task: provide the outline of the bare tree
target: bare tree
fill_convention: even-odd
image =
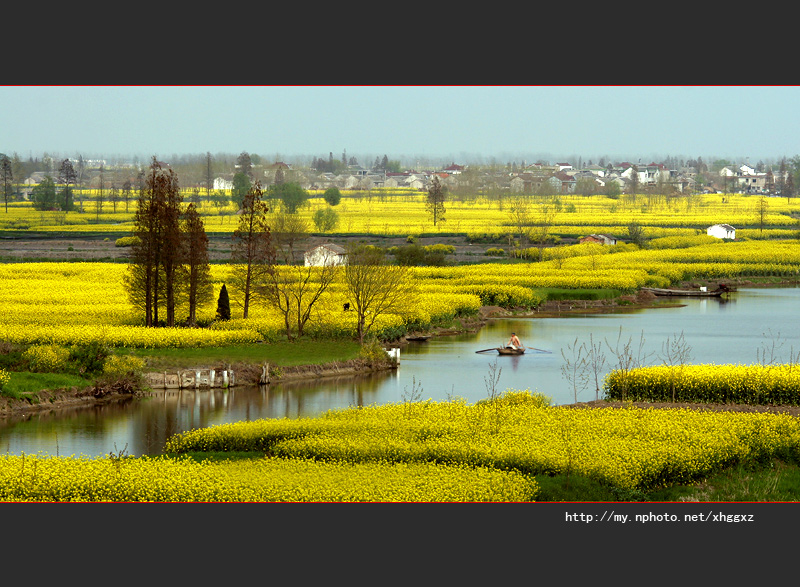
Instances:
[[[606,357],[602,349],[602,343],[598,341],[595,343],[593,339],[593,335],[590,333],[589,343],[587,347],[588,353],[588,361],[591,378],[595,385],[596,399],[600,399],[601,379],[606,360]]]
[[[129,202],[131,195],[132,187],[131,183],[128,178],[124,183],[122,187],[121,195],[121,199],[125,202],[125,212],[127,213],[129,210]]]
[[[254,285],[265,280],[270,263],[274,262],[275,255],[271,241],[271,232],[267,220],[268,206],[262,200],[263,193],[259,182],[255,182],[244,196],[237,229],[233,232],[232,259],[234,265],[232,283],[236,285],[240,292],[244,318],[248,318],[251,302],[256,291]]]
[[[387,264],[384,253],[377,248],[365,246],[351,246],[348,250],[348,258],[344,274],[345,287],[351,308],[356,312],[358,341],[363,344],[365,335],[371,330],[379,316],[396,312],[415,301],[416,292],[410,277],[410,269],[406,267]]]
[[[312,317],[316,305],[333,282],[339,272],[332,255],[324,259],[321,267],[294,263],[291,248],[278,243],[273,249],[274,255],[265,272],[265,281],[257,287],[260,295],[275,307],[283,316],[287,339],[292,340],[294,336],[301,337],[307,324]]]
[[[769,203],[766,196],[761,195],[758,200],[756,206],[756,213],[758,221],[759,227],[759,231],[763,233],[764,226],[767,218],[768,212]]]
[[[685,341],[683,331],[680,335],[676,335],[671,340],[669,336],[662,345],[662,352],[659,357],[664,365],[677,368],[677,374],[674,369],[670,369],[670,385],[672,401],[676,401],[675,392],[675,380],[680,377],[684,367],[691,359],[691,346]]]
[[[643,333],[641,333],[638,346],[634,346],[632,337],[629,337],[627,341],[622,341],[622,326],[620,329],[617,340],[613,348],[606,338],[605,343],[617,361],[614,369],[618,371],[620,376],[620,398],[624,400],[628,399],[628,388],[630,381],[630,373],[632,369],[644,366],[650,358],[651,353],[644,352],[644,345],[645,341]]]
[[[562,357],[565,361],[561,368],[562,375],[570,384],[573,390],[574,402],[577,403],[579,393],[587,387],[590,379],[590,371],[589,354],[585,343],[578,344],[577,337],[573,343],[567,345],[569,356],[562,347],[561,351]]]
[[[521,240],[530,241],[530,237],[532,229],[531,222],[532,224],[529,199],[521,195],[510,198],[508,213],[511,221],[516,228]]]
[[[273,244],[281,253],[280,261],[291,264],[296,261],[296,248],[308,238],[310,226],[306,218],[294,213],[289,213],[284,210],[280,210],[271,217],[271,232]]]

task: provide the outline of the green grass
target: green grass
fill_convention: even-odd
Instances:
[[[711,476],[694,485],[675,485],[648,493],[637,491],[621,491],[585,477],[560,475],[553,476],[537,475],[536,480],[540,488],[537,497],[537,502],[625,502],[629,501],[646,502],[800,502],[800,466],[774,460],[764,465],[743,463]]]
[[[92,381],[76,375],[53,373],[9,372],[10,380],[4,387],[2,391],[3,395],[19,398],[25,394],[38,392],[44,390],[74,387],[85,387],[91,385]]]
[[[579,290],[573,289],[541,288],[537,290],[546,294],[548,301],[571,300],[593,300],[612,299],[620,296],[623,292],[612,289],[583,289]]]
[[[275,343],[202,348],[164,349],[132,349],[125,351],[145,359],[149,368],[173,368],[199,366],[223,363],[231,364],[242,363],[260,364],[266,362],[276,366],[291,366],[311,364],[320,364],[357,358],[360,350],[358,342],[349,339],[335,340],[304,340],[298,341],[283,341]]]

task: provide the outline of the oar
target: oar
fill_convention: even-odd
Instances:
[[[532,347],[526,347],[529,349],[534,350],[540,352],[547,353],[551,353],[552,355],[552,351],[547,350],[539,349]]]
[[[491,351],[495,351],[498,349],[496,348],[489,348],[491,349],[487,349],[476,351],[476,353],[481,353]]]

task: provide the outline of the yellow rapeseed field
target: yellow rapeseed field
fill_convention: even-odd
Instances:
[[[800,446],[800,421],[787,415],[709,412],[691,410],[577,409],[566,407],[543,407],[534,402],[509,404],[488,402],[470,405],[460,401],[430,402],[394,404],[334,411],[316,418],[264,420],[221,425],[182,433],[167,439],[167,452],[264,450],[281,457],[355,462],[435,462],[495,468],[533,474],[577,474],[602,481],[620,488],[650,490],[672,484],[688,483],[740,461],[778,456],[797,459]]]

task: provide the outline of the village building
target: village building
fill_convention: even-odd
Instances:
[[[579,241],[581,244],[586,243],[595,243],[603,245],[613,245],[617,244],[617,239],[606,235],[598,234],[593,234],[580,238]]]
[[[326,243],[311,249],[304,254],[304,262],[305,266],[345,265],[347,261],[347,254],[345,249],[338,245],[331,243]]]
[[[707,229],[707,235],[722,239],[735,239],[735,228],[730,225],[726,224],[715,224]]]

